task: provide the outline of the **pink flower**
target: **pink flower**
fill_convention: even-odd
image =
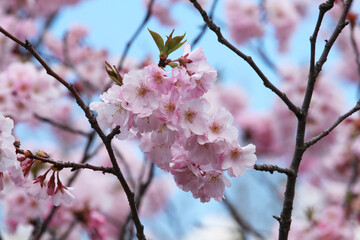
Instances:
[[[228,141],[230,142],[237,139],[238,135],[238,130],[237,128],[233,126],[233,118],[231,114],[224,108],[220,107],[216,112],[211,115],[211,120],[209,120],[207,125],[208,129],[204,136],[200,136],[198,139],[199,143],[202,144],[210,142],[224,141]]]
[[[94,102],[90,104],[90,109],[97,112],[97,119],[100,126],[103,130],[110,128],[111,129],[115,128],[116,126],[120,126],[120,134],[117,134],[117,138],[121,139],[125,139],[133,135],[130,131],[133,123],[133,115],[129,111],[124,108],[125,103],[120,99],[120,86],[114,84],[109,90],[99,97],[105,102]]]
[[[158,109],[154,114],[157,118],[161,120],[167,124],[167,127],[173,130],[177,130],[178,129],[179,117],[179,108],[180,94],[176,91],[173,90],[169,95],[163,95],[160,101],[160,105]]]
[[[252,2],[247,2],[236,0],[227,0],[226,3],[226,16],[228,21],[230,33],[231,37],[239,44],[243,44],[247,42],[253,38],[258,38],[263,36],[264,32],[263,23],[259,20],[261,20],[260,15],[261,13],[259,7],[256,3]]]
[[[250,144],[244,147],[240,147],[240,145],[236,142],[232,142],[231,144],[227,144],[224,146],[225,150],[224,152],[223,159],[222,168],[228,172],[229,176],[233,177],[237,177],[243,175],[245,170],[247,169],[251,169],[253,168],[256,161],[255,148],[254,144]]]
[[[202,187],[197,191],[192,193],[195,198],[200,198],[201,203],[202,202],[209,202],[211,198],[213,198],[217,201],[221,202],[224,197],[225,190],[225,186],[230,188],[231,184],[230,182],[225,176],[222,171],[209,171],[204,174]]]
[[[222,169],[218,166],[220,165],[218,156],[217,151],[216,153],[217,148],[216,144],[212,143],[207,143],[199,144],[196,136],[194,136],[189,139],[186,140],[184,147],[184,149],[188,151],[188,157],[195,163],[202,166],[210,164],[213,168],[217,168]]]
[[[190,137],[191,133],[193,133],[197,135],[201,135],[205,133],[207,130],[208,115],[204,112],[209,108],[209,106],[208,102],[204,99],[195,99],[195,100],[183,103],[180,107],[180,125],[184,131],[184,133],[186,137]]]
[[[151,137],[150,134],[147,134],[142,136],[140,146],[140,150],[145,153],[145,157],[155,164],[160,168],[166,171],[170,171],[170,161],[172,160],[172,156],[170,148],[172,144],[160,143],[153,143],[155,142],[151,141]]]
[[[0,172],[4,172],[11,167],[13,167],[18,166],[17,157],[16,158],[15,148],[13,144],[15,142],[15,138],[11,135],[12,130],[14,126],[13,122],[10,118],[4,117],[4,116],[0,114]]]
[[[54,206],[58,206],[62,204],[69,204],[75,199],[74,195],[69,191],[73,189],[73,188],[62,186],[64,185],[58,185],[57,190],[56,188],[55,194],[51,196],[51,200],[52,200]]]
[[[49,196],[50,196],[54,195],[55,189],[55,172],[53,172],[47,185],[47,191],[46,191]]]
[[[295,31],[300,18],[299,12],[297,11],[296,6],[293,1],[273,0],[271,1],[266,1],[265,5],[268,15],[268,19],[270,23],[272,23],[274,27],[276,32],[276,36],[279,42],[278,46],[279,52],[287,52],[290,38]]]
[[[122,100],[128,104],[123,106],[126,109],[131,111],[136,114],[140,117],[146,117],[152,114],[153,111],[159,107],[160,96],[158,92],[150,89],[147,85],[147,80],[149,76],[145,70],[135,70],[137,71],[132,71],[125,75],[123,79],[124,84],[121,88],[121,94]]]
[[[152,9],[152,13],[155,18],[163,25],[168,26],[172,26],[176,25],[176,22],[172,17],[170,13],[169,9],[171,6],[166,5],[165,7],[164,4],[159,4],[158,2],[154,2],[153,8]],[[148,0],[144,0],[144,3],[146,7],[147,7],[150,1]]]
[[[150,89],[159,91],[160,92],[165,95],[169,93],[172,88],[174,84],[174,78],[168,77],[166,72],[161,68],[154,64],[152,64],[145,67],[145,71],[147,71],[149,76],[147,80],[148,85]]]
[[[161,121],[153,115],[149,115],[151,116],[143,117],[135,117],[133,126],[135,130],[141,133],[151,132],[156,130],[159,128],[162,123],[162,121]]]
[[[188,192],[189,191],[196,192],[202,185],[203,180],[201,174],[200,170],[195,164],[188,160],[188,159],[184,153],[179,155],[178,155],[175,160],[175,164],[171,167],[171,172],[178,187],[184,191]]]
[[[186,72],[190,77],[190,84],[187,90],[187,94],[182,97],[188,98],[188,99],[201,97],[204,93],[208,91],[212,83],[216,81],[217,77],[217,73],[215,69],[211,67],[209,63],[207,62],[202,49],[198,48],[191,52],[190,53],[191,48],[189,43],[186,42],[184,45],[184,54],[179,60],[180,65],[186,68]],[[181,85],[181,82],[179,83],[176,82],[175,85]]]

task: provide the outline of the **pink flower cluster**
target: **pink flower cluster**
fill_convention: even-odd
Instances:
[[[51,80],[44,70],[38,70],[33,63],[26,63],[14,62],[7,67],[6,70],[0,73],[0,113],[10,116],[16,121],[22,121],[31,119],[34,113],[44,116],[48,115],[55,108],[52,104],[54,100],[58,98],[63,94],[59,84],[55,81]]]
[[[265,6],[267,11],[268,16],[268,20],[273,26],[275,30],[276,37],[279,41],[278,48],[279,52],[287,52],[289,47],[289,42],[291,37],[295,31],[299,22],[301,19],[302,8],[298,9],[295,1],[271,0],[266,2]]]
[[[261,12],[256,3],[252,2],[246,2],[234,0],[227,0],[226,3],[226,15],[228,19],[229,28],[231,37],[239,44],[245,43],[253,38],[260,37],[264,34],[264,30],[263,23],[261,23],[260,18]]]
[[[0,190],[3,190],[4,186],[3,179],[3,173],[9,169],[18,167],[18,165],[16,159],[15,147],[13,146],[15,140],[11,133],[14,126],[14,124],[12,120],[0,114]]]
[[[89,33],[89,29],[83,25],[78,24],[70,27],[64,40],[58,38],[48,31],[44,36],[44,42],[49,50],[52,52],[53,56],[62,62],[63,64],[59,65],[57,71],[67,78],[74,79],[75,77],[74,85],[80,93],[84,93],[91,96],[93,94],[97,91],[102,90],[107,84],[107,76],[102,65],[108,56],[107,51],[100,49],[95,49],[83,44],[85,39]]]
[[[238,141],[238,130],[233,125],[233,117],[223,106],[209,112],[210,105],[202,96],[207,92],[217,77],[216,70],[210,66],[205,57],[200,47],[191,52],[189,43],[184,45],[184,55],[175,61],[180,64],[171,70],[171,74],[156,65],[150,65],[141,70],[132,71],[124,75],[122,86],[114,85],[105,93],[101,95],[102,102],[95,102],[90,105],[91,109],[97,111],[99,124],[104,129],[120,126],[121,133],[116,136],[120,139],[127,139],[134,136],[141,138],[140,149],[144,152],[146,157],[160,168],[173,174],[176,183],[183,191],[192,191],[194,198],[200,198],[202,202],[206,202],[213,198],[220,202],[224,196],[225,186],[230,187],[230,182],[224,174],[225,170],[231,178],[242,175],[245,169],[251,169],[256,162],[255,146],[251,144],[245,147],[241,147]]]
[[[14,0],[11,0],[7,1],[9,6],[11,10],[17,10],[21,9],[22,11],[26,11],[29,15],[46,16],[56,13],[61,7],[68,5],[73,5],[81,1],[82,0],[54,0],[50,2],[46,0],[26,0],[22,1]]]
[[[46,172],[35,179],[32,184],[26,185],[26,193],[37,201],[46,199],[50,197],[54,206],[58,206],[61,204],[70,204],[75,198],[71,192],[72,188],[64,186],[59,177],[59,171],[55,171],[50,168]],[[50,171],[51,169],[53,172],[48,182],[45,182],[47,175]],[[57,181],[54,179],[57,178]],[[55,176],[56,173],[56,178]]]

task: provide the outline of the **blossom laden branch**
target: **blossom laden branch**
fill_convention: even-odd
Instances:
[[[313,138],[306,142],[305,143],[305,147],[308,148],[313,145],[320,140],[326,136],[331,133],[331,131],[335,129],[339,124],[354,113],[360,110],[360,99],[355,106],[350,110],[346,113],[338,118],[329,128],[325,130],[319,135]]]
[[[0,25],[0,32],[10,39],[12,40],[27,50],[31,55],[35,57],[38,62],[43,66],[47,73],[49,75],[53,77],[68,89],[73,95],[76,100],[76,103],[81,107],[89,121],[93,129],[97,131],[97,132],[101,138],[105,138],[104,134],[97,123],[96,119],[91,112],[87,105],[86,105],[77,91],[74,86],[66,81],[51,69],[50,67],[40,55],[38,54],[29,41],[27,41],[23,42],[8,32],[3,28]]]
[[[207,25],[218,37],[218,41],[227,47],[236,54],[248,63],[252,68],[256,72],[263,82],[264,86],[268,88],[276,94],[287,106],[296,116],[302,115],[300,109],[289,99],[285,93],[280,90],[274,85],[271,82],[260,69],[257,65],[252,59],[251,57],[245,54],[229,42],[222,34],[220,29],[209,17],[205,10],[200,5],[197,0],[189,0],[199,12],[201,15],[204,21]]]
[[[118,179],[122,186],[126,194],[128,200],[132,215],[133,220],[135,224],[137,231],[137,236],[139,240],[145,240],[146,238],[144,234],[144,228],[139,218],[135,202],[134,195],[121,171],[119,167],[111,145],[112,135],[109,137],[106,136],[101,129],[95,117],[92,113],[89,108],[84,102],[79,94],[73,85],[69,83],[52,70],[50,67],[36,51],[32,46],[29,41],[23,42],[8,32],[0,26],[0,32],[10,39],[17,43],[31,53],[36,59],[44,68],[47,72],[47,74],[53,77],[68,89],[73,95],[77,103],[81,108],[84,112],[91,126],[97,133],[103,142],[105,146],[109,156],[114,169],[114,174]]]

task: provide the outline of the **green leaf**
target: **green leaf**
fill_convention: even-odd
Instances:
[[[175,51],[181,47],[186,41],[185,39],[183,42],[180,42],[178,43],[174,46],[172,46],[168,53],[169,54]]]
[[[122,82],[122,78],[117,70],[115,66],[111,66],[106,60],[105,63],[105,69],[109,77],[116,83],[121,86],[122,84],[123,86]]]
[[[166,35],[167,39],[165,43],[165,47],[164,52],[167,53],[169,49],[171,40],[174,38],[172,38],[172,34],[173,34],[175,29],[173,29],[169,36],[167,36]]]
[[[164,52],[164,41],[161,36],[157,33],[152,31],[148,28],[148,30],[150,33],[156,44],[158,48],[161,53]]]

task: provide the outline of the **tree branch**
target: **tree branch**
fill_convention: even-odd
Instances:
[[[306,142],[305,143],[305,147],[307,148],[313,145],[320,140],[326,136],[342,122],[348,117],[352,115],[354,113],[360,110],[360,99],[355,106],[350,110],[346,113],[338,118],[329,128],[325,130],[319,135]]]
[[[29,41],[26,40],[25,43],[15,37],[8,32],[0,26],[0,32],[4,34],[4,35],[23,47],[33,55],[37,60],[46,70],[48,75],[52,76],[68,89],[73,95],[77,103],[81,108],[84,112],[91,126],[97,133],[102,140],[105,146],[113,166],[114,174],[118,179],[122,186],[127,197],[130,207],[133,221],[137,230],[137,238],[140,240],[145,240],[144,229],[139,218],[134,198],[134,194],[130,188],[121,171],[116,160],[111,144],[112,138],[106,136],[102,131],[99,126],[95,117],[92,113],[87,105],[83,101],[81,97],[73,85],[67,82],[51,69],[48,65],[40,56],[35,50],[32,46]]]
[[[261,79],[263,82],[264,86],[268,88],[276,94],[287,106],[297,117],[300,113],[300,109],[287,97],[285,93],[279,90],[276,86],[272,84],[269,80],[252,59],[251,57],[245,54],[238,49],[233,45],[223,36],[219,27],[211,20],[206,12],[196,0],[190,0],[201,15],[204,21],[207,25],[217,36],[219,42],[223,44],[232,51],[248,63]]]
[[[98,166],[91,165],[86,163],[86,164],[81,163],[57,161],[50,158],[51,157],[46,157],[38,156],[33,154],[28,150],[24,150],[17,147],[16,148],[16,153],[21,154],[31,159],[35,159],[40,161],[44,163],[48,163],[51,164],[58,169],[67,168],[71,168],[71,171],[75,171],[81,169],[89,169],[95,171],[100,171],[104,173],[109,173],[114,174],[113,168]]]
[[[258,238],[256,239],[265,239],[262,235],[247,222],[236,210],[234,206],[227,200],[227,198],[226,196],[224,200],[223,198],[223,202],[229,211],[231,215],[241,228],[243,230],[252,234]]]
[[[276,165],[261,164],[255,164],[254,167],[255,170],[259,171],[263,171],[270,172],[272,174],[274,173],[272,172],[277,172],[282,173],[288,175],[294,175],[294,171],[292,169],[288,168],[282,168]]]
[[[81,135],[86,137],[90,135],[92,133],[87,133],[83,131],[75,129],[67,125],[57,122],[54,121],[50,119],[44,117],[38,116],[40,115],[35,114],[35,117],[40,120],[42,121],[50,124],[65,131],[67,131],[76,134]]]
[[[335,41],[339,35],[342,29],[346,26],[345,19],[353,0],[347,0],[344,9],[336,27],[328,41],[326,41],[325,47],[318,61],[315,65],[310,67],[307,86],[301,109],[301,113],[298,117],[298,123],[297,127],[295,149],[290,168],[294,171],[294,175],[288,175],[288,176],[284,198],[283,207],[280,218],[278,220],[280,224],[279,231],[279,240],[287,240],[290,229],[292,218],[293,203],[295,194],[295,189],[298,171],[304,153],[307,149],[304,142],[305,137],[306,123],[309,108],[314,89],[315,84],[317,77],[321,71],[323,65],[326,61],[329,53]],[[332,7],[334,0],[329,0],[325,3],[320,5],[318,21],[315,27],[314,33],[311,40],[311,55],[310,64],[313,64],[315,56],[315,42],[318,30],[322,20],[322,15]]]

